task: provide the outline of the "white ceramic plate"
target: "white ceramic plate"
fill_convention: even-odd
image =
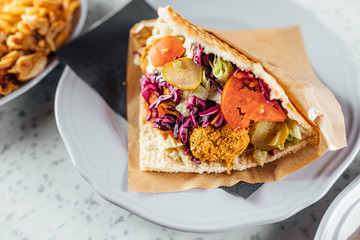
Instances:
[[[57,66],[58,62],[57,58],[55,57],[51,59],[50,60],[45,69],[37,76],[23,84],[23,85],[14,91],[9,94],[5,96],[0,97],[0,106],[19,96],[27,91],[33,87],[37,84],[49,73]],[[73,32],[71,36],[71,39],[73,39],[79,35],[84,25],[87,14],[88,6],[87,0],[79,0],[81,4],[79,19],[77,24],[75,27]]]
[[[351,240],[360,239],[360,176],[359,176],[351,183],[337,196],[328,209],[322,219],[315,236],[314,240],[338,240],[347,239]]]
[[[346,122],[348,142],[348,147],[339,151],[328,153],[307,167],[292,174],[280,181],[265,184],[247,200],[233,196],[220,189],[205,190],[197,189],[174,193],[150,194],[127,192],[127,122],[111,110],[97,93],[81,80],[69,68],[65,69],[57,90],[55,102],[55,113],[59,130],[77,170],[95,189],[105,199],[150,221],[168,227],[181,230],[199,232],[213,232],[224,231],[236,228],[258,225],[280,221],[289,217],[320,199],[330,188],[354,158],[359,148],[360,119],[357,105],[359,101],[358,94],[359,90],[358,75],[353,59],[342,42],[320,24],[314,17],[297,6],[286,1],[271,1],[261,0],[254,3],[250,1],[241,1],[241,7],[237,1],[228,1],[226,6],[220,4],[213,6],[204,1],[173,1],[173,8],[195,23],[209,27],[236,29],[278,27],[297,24],[301,26],[309,56],[315,70],[325,84],[333,90],[341,103]],[[239,14],[238,9],[247,9]],[[158,6],[159,0],[153,5]]]

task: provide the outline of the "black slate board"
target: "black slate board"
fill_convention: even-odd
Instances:
[[[157,18],[157,12],[143,0],[134,0],[102,24],[61,48],[57,52],[60,61],[70,66],[77,74],[80,77],[98,92],[112,109],[126,119],[126,86],[122,83],[126,81],[126,71],[129,31],[134,24],[142,20]],[[231,194],[242,197],[246,199],[258,189],[262,186],[262,183],[256,184],[252,184],[240,182],[232,187],[220,187],[224,190]]]

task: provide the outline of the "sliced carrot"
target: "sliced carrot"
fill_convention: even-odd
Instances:
[[[181,143],[181,140],[179,136],[178,139],[175,139],[173,130],[168,130],[169,135],[173,138],[176,142]]]
[[[179,57],[183,54],[184,50],[183,44],[182,43],[177,37],[173,36],[166,36],[161,38],[156,41],[155,42],[151,48],[149,53],[150,61],[151,64],[156,67],[161,67],[167,63],[172,61],[176,58],[174,57]]]
[[[151,93],[149,99],[150,104],[151,104],[156,101],[158,97],[155,93],[151,91]]]
[[[285,121],[287,117],[285,112],[276,101],[268,103],[262,93],[251,90],[245,86],[243,80],[249,80],[249,74],[245,72],[238,72],[237,75],[233,74],[226,83],[221,98],[221,111],[226,121],[232,129],[243,129],[249,127],[251,119],[255,122],[266,120],[272,122],[281,122]]]
[[[163,106],[159,105],[157,108],[158,114],[158,116],[161,116],[166,113],[166,111]],[[153,92],[152,92],[149,98],[149,100],[150,104],[151,104],[157,100],[158,96]],[[149,111],[148,106],[147,104],[146,106],[146,110]]]
[[[214,119],[209,123],[213,125],[215,124],[215,123],[219,118],[221,114],[221,112],[218,112],[218,113]]]

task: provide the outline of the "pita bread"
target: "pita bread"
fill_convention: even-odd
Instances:
[[[310,124],[308,120],[296,109],[289,99],[284,90],[273,76],[264,69],[261,64],[250,59],[236,49],[213,34],[195,25],[184,19],[169,7],[159,8],[158,12],[159,16],[153,31],[153,35],[159,34],[159,29],[163,28],[170,35],[182,36],[188,42],[200,44],[204,49],[204,53],[212,53],[223,58],[225,60],[231,62],[241,70],[249,70],[257,77],[261,78],[268,85],[271,90],[270,98],[280,100],[283,108],[287,111],[287,117],[298,122],[301,130],[302,138],[298,145],[287,141],[283,150],[275,149],[273,157],[268,154],[266,158],[265,163],[274,161],[291,153],[295,153],[309,144],[317,145],[319,142],[318,132],[316,128]],[[139,119],[140,133],[140,171],[178,172],[209,173],[213,172],[218,173],[225,172],[229,170],[237,170],[239,171],[259,165],[252,157],[253,149],[251,145],[240,155],[235,158],[233,165],[229,168],[218,162],[204,162],[197,164],[191,161],[192,157],[184,153],[185,147],[175,142],[169,134],[152,127],[151,122],[145,121],[146,112],[145,107],[145,101],[141,99]],[[145,59],[148,51],[144,51],[142,57],[146,65],[150,63]],[[144,72],[148,68],[142,64],[141,68]],[[149,40],[144,49],[149,49]]]

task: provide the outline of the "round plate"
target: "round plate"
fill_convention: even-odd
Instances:
[[[37,84],[49,73],[57,66],[58,62],[57,58],[55,57],[54,57],[50,59],[45,69],[38,75],[25,83],[17,89],[14,91],[5,96],[0,97],[0,106],[19,96],[27,91],[33,87]],[[70,39],[77,37],[80,33],[84,25],[86,19],[88,7],[88,3],[87,0],[79,0],[81,4],[79,19],[77,24],[72,34]]]
[[[337,196],[328,209],[322,219],[315,236],[314,240],[343,239],[360,239],[360,176],[359,176],[351,183]]]
[[[267,183],[246,200],[229,194],[220,189],[196,189],[173,193],[150,194],[127,192],[127,122],[111,110],[97,93],[79,78],[69,68],[65,69],[57,90],[55,104],[56,119],[60,133],[72,158],[73,163],[79,172],[95,189],[101,196],[115,204],[155,223],[174,229],[197,232],[217,232],[238,228],[276,222],[287,218],[320,199],[330,188],[354,158],[359,149],[360,120],[358,102],[359,83],[353,79],[358,79],[358,73],[352,57],[339,39],[326,29],[310,14],[296,5],[286,1],[247,1],[228,1],[227,5],[219,4],[214,7],[203,1],[173,1],[173,8],[195,23],[208,27],[227,29],[241,29],[275,27],[280,27],[297,24],[301,27],[309,57],[317,74],[328,87],[334,91],[342,107],[346,122],[348,147],[335,152],[327,153],[315,162],[277,182]],[[238,14],[238,9],[247,9],[242,14]],[[157,0],[155,6],[160,5]],[[167,4],[160,2],[162,6]]]

